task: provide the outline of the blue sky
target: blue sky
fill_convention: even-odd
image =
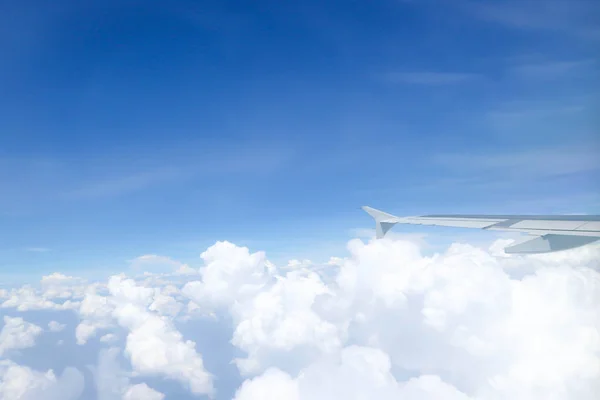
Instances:
[[[0,7],[0,216],[0,270],[2,274],[121,270],[127,261],[143,254],[162,254],[196,262],[199,252],[219,239],[267,251],[274,259],[323,257],[340,253],[356,228],[371,228],[371,221],[358,207],[367,204],[400,215],[427,213],[600,213],[599,189],[598,80],[599,5],[592,0],[454,1],[435,0],[319,1],[288,2],[266,1],[108,1],[4,2]]]

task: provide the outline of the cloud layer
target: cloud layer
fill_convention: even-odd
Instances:
[[[56,273],[43,278],[40,284],[0,291],[0,307],[4,316],[0,336],[0,399],[60,398],[135,399],[213,398],[243,400],[268,399],[439,399],[592,399],[600,388],[600,273],[600,246],[589,246],[565,252],[539,256],[509,257],[500,250],[505,243],[496,242],[489,250],[456,243],[441,253],[423,257],[417,243],[393,239],[364,242],[357,239],[348,242],[346,258],[333,257],[325,269],[308,261],[292,262],[280,268],[269,261],[266,254],[219,241],[201,254],[204,266],[198,270],[162,256],[139,257],[133,275],[115,275],[103,282],[90,282]],[[50,356],[68,348],[74,354],[64,363]],[[145,263],[152,262],[155,273],[140,273]],[[158,273],[156,263],[165,267]]]

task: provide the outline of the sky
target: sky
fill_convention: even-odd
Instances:
[[[401,216],[434,213],[599,213],[598,66],[597,54],[599,6],[593,1],[441,1],[232,1],[106,1],[4,2],[0,7],[0,186],[0,271],[41,274],[57,270],[113,271],[128,266],[128,260],[151,252],[194,261],[200,250],[220,239],[270,251],[274,257],[326,260],[333,252],[343,253],[346,241],[373,222],[358,207],[367,204]]]
[[[360,207],[366,205],[400,216],[427,214],[600,214],[599,63],[598,58],[600,3],[592,0],[470,0],[138,1],[0,1],[0,400],[324,400],[337,399],[470,400],[595,400],[600,389],[600,242],[565,251],[538,255],[509,255],[503,250],[521,237],[479,230],[397,226],[382,239],[375,241],[373,221]]]

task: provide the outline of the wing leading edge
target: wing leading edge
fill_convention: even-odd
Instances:
[[[432,215],[405,217],[398,217],[364,205],[363,210],[373,217],[376,223],[376,238],[382,238],[395,224],[407,224],[451,227],[520,232],[538,236],[531,240],[505,248],[505,253],[520,254],[529,254],[546,253],[579,247],[600,240],[600,215],[555,215],[551,216],[533,215]]]

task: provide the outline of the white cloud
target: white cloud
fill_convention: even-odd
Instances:
[[[315,273],[301,274],[289,273],[285,278],[279,279],[268,289],[258,294],[250,301],[236,305],[234,311],[237,324],[233,336],[232,343],[248,353],[248,357],[244,359],[237,359],[236,363],[243,374],[255,373],[270,365],[273,359],[293,350],[302,350],[304,356],[331,352],[340,348],[345,331],[343,326],[339,327],[323,318],[312,309],[318,296],[328,293],[328,289]]]
[[[198,273],[198,271],[192,268],[188,265],[187,264],[183,264],[179,266],[175,272],[176,274],[181,275],[194,275]]]
[[[293,259],[288,261],[287,265],[282,268],[284,270],[290,270],[302,268],[306,268],[314,266],[314,264],[309,260],[301,260]]]
[[[78,301],[74,301],[70,299],[63,299],[62,294],[68,296],[67,292],[59,292],[52,289],[49,293],[47,298],[45,293],[38,290],[28,285],[17,288],[13,288],[3,297],[7,299],[0,305],[1,308],[14,308],[19,311],[42,310],[69,310],[77,308],[79,305]],[[60,295],[53,296],[60,293]]]
[[[177,302],[173,297],[159,293],[154,296],[154,301],[149,305],[149,310],[154,311],[161,315],[177,316],[183,307],[181,303]]]
[[[52,400],[74,400],[79,398],[84,388],[84,379],[82,374],[78,370],[71,368],[66,368],[61,377],[57,378],[53,371],[41,372],[16,364],[8,360],[0,360],[0,399],[13,400],[11,399],[28,400],[35,400],[39,399]]]
[[[106,343],[111,343],[117,340],[118,338],[115,334],[109,333],[104,335],[100,338],[100,340],[101,342]]]
[[[165,395],[151,388],[145,383],[136,384],[132,385],[126,371],[124,371],[118,359],[120,351],[116,347],[100,350],[97,366],[90,367],[93,374],[96,387],[96,392],[98,400],[163,400]]]
[[[85,296],[80,305],[79,310],[79,315],[82,319],[76,329],[76,338],[79,345],[85,344],[90,338],[94,336],[98,330],[109,328],[114,325],[112,314],[115,306],[109,297],[99,293],[104,289],[100,286],[90,286],[87,290]]]
[[[107,349],[103,349],[99,352],[97,365],[89,367],[93,374],[97,398],[99,400],[121,400],[129,384],[129,379],[119,363],[118,358],[121,349],[114,347]]]
[[[108,287],[111,295],[114,299],[116,304],[113,315],[121,326],[129,331],[126,342],[125,354],[129,357],[134,370],[141,374],[154,375],[159,374],[178,381],[188,386],[194,394],[211,394],[214,389],[211,375],[205,370],[201,355],[195,351],[195,343],[189,340],[185,341],[179,331],[175,328],[170,320],[153,313],[148,308],[153,302],[154,290],[136,285],[135,281],[118,276],[114,276],[109,279]]]
[[[165,395],[149,387],[144,383],[140,384],[137,384],[130,387],[128,389],[124,395],[122,400],[163,400],[165,397]]]
[[[453,245],[445,254],[422,258],[415,244],[403,241],[382,240],[365,244],[359,241],[349,242],[350,257],[344,261],[337,276],[337,284],[311,301],[311,310],[318,310],[310,326],[332,324],[340,330],[333,336],[342,342],[376,346],[389,355],[393,364],[407,371],[437,371],[444,386],[458,398],[525,398],[534,392],[536,398],[569,398],[569,391],[557,389],[567,387],[581,398],[592,398],[595,379],[600,378],[597,306],[600,302],[600,294],[592,289],[599,284],[599,273],[583,265],[593,265],[598,258],[598,247],[588,247],[544,257],[495,257],[485,251],[466,245]],[[253,371],[272,366],[289,369],[295,357],[311,368],[315,359],[294,352],[311,341],[325,343],[295,320],[293,340],[282,342],[289,357],[273,357],[272,350],[278,342],[280,331],[295,313],[288,308],[280,314],[287,316],[282,322],[269,317],[283,304],[298,304],[292,288],[297,277],[288,275],[256,296],[252,304],[273,291],[279,296],[265,297],[263,309],[250,308],[255,313],[236,329],[236,333],[244,326],[246,341],[236,340],[235,333],[233,342],[249,354]],[[520,281],[510,277],[505,268],[515,268],[515,263],[532,268],[535,272]],[[322,396],[351,398],[341,389]],[[319,398],[320,392],[316,391],[305,398]],[[336,354],[330,350],[320,349],[320,354]],[[330,372],[321,371],[321,376],[331,376]],[[305,379],[308,373],[302,372],[300,379]],[[311,290],[301,290],[305,297]],[[272,385],[279,389],[279,380]],[[345,326],[349,334],[344,339]],[[248,367],[241,363],[242,372]]]
[[[19,317],[13,318],[5,315],[4,320],[4,325],[0,333],[0,357],[4,355],[7,351],[29,348],[34,346],[36,339],[42,332],[42,328],[34,324],[28,322]]]
[[[260,376],[254,379],[245,381],[237,392],[234,400],[277,400],[281,399],[292,400],[299,400],[298,385],[288,374],[277,369],[269,369]]]
[[[366,242],[356,239],[349,242],[347,256],[322,265],[293,260],[279,269],[267,260],[265,253],[219,241],[201,254],[205,265],[193,275],[166,273],[129,278],[124,275],[113,276],[106,282],[88,283],[56,273],[43,279],[41,291],[28,286],[4,292],[12,310],[36,308],[47,313],[76,313],[80,320],[74,336],[60,336],[66,347],[75,340],[89,352],[104,347],[93,370],[99,400],[170,397],[169,391],[152,389],[152,381],[141,383],[139,378],[166,379],[195,395],[214,394],[218,400],[234,387],[220,393],[220,383],[233,380],[208,366],[233,363],[245,380],[235,395],[237,400],[276,399],[380,398],[481,400],[542,398],[551,400],[592,399],[600,387],[600,320],[596,306],[600,303],[600,245],[592,245],[559,253],[533,256],[507,256],[501,249],[506,240],[496,242],[488,249],[457,243],[437,254],[423,257],[419,241],[393,236],[387,239]],[[33,346],[42,329],[19,318],[5,317],[0,352]],[[63,382],[50,372],[38,372],[6,360],[2,371],[28,377],[23,385],[31,393]],[[222,325],[233,324],[223,339],[237,348],[234,354],[202,341],[211,333],[210,324]],[[0,393],[15,390],[4,377]],[[64,327],[50,318],[50,331]],[[69,300],[77,306],[59,306]]]
[[[51,332],[59,332],[63,330],[66,326],[65,324],[61,324],[56,321],[51,321],[48,323],[48,327]]]
[[[83,295],[83,291],[87,285],[85,280],[80,278],[69,276],[56,272],[50,275],[42,277],[41,282],[42,293],[45,298],[79,298]]]
[[[0,305],[1,308],[14,308],[20,311],[43,310],[72,310],[79,307],[79,300],[83,298],[84,292],[87,287],[87,283],[84,279],[68,276],[58,273],[54,273],[50,275],[42,277],[39,289],[31,285],[25,285],[19,288],[15,288],[0,291],[0,298],[6,299]]]
[[[315,400],[342,399],[355,400],[370,398],[384,400],[400,399],[411,400],[438,399],[461,400],[469,400],[468,396],[462,393],[436,376],[426,375],[411,379],[405,383],[399,383],[391,373],[391,362],[389,356],[381,350],[367,347],[349,346],[342,351],[339,358],[327,358],[310,365],[296,379],[292,379],[289,375],[276,369],[268,369],[263,375],[245,382],[236,394],[235,400],[280,399]]]
[[[188,265],[172,259],[168,257],[152,254],[146,254],[129,261],[131,268],[138,271],[155,272],[170,272],[178,270],[184,271],[189,273],[189,269],[193,271]]]
[[[200,272],[202,281],[190,282],[184,286],[183,293],[190,298],[204,305],[214,307],[227,307],[237,300],[241,300],[251,298],[261,291],[270,280],[273,271],[269,269],[264,251],[250,254],[249,249],[242,247],[238,247],[228,242],[218,242],[200,255],[206,265]]]

